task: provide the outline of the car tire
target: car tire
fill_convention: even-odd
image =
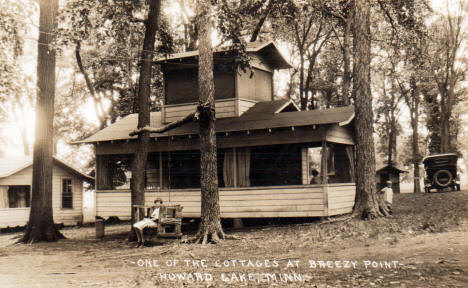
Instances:
[[[447,187],[452,184],[453,177],[452,173],[448,170],[442,169],[444,170],[438,170],[438,171],[434,173],[433,177],[434,181],[439,187],[443,188]],[[447,181],[442,183],[439,178],[440,176],[444,175],[445,173],[448,177],[448,179]]]

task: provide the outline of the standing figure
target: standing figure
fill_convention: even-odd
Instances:
[[[151,228],[156,228],[158,227],[159,217],[160,208],[156,207],[149,218],[144,218],[141,220],[133,224],[137,237],[138,243],[137,247],[143,247],[145,244],[144,233],[144,229],[148,227]],[[163,203],[161,199],[157,199],[153,202],[156,204],[159,202],[161,204]]]
[[[385,207],[388,211],[389,214],[392,214],[392,208],[393,196],[392,183],[389,179],[388,181],[386,181],[387,186],[380,190],[381,198],[382,196]]]

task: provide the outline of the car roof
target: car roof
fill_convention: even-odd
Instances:
[[[437,158],[442,157],[453,156],[457,157],[457,154],[455,153],[442,153],[438,154],[435,154],[427,156],[423,159],[423,163],[426,159]]]

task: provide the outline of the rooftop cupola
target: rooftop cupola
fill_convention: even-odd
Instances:
[[[250,61],[251,68],[244,71],[234,65],[235,57],[231,51],[221,49],[215,51],[213,56],[216,115],[219,118],[240,116],[257,102],[273,101],[273,70],[292,68],[281,54],[273,42],[262,43],[254,42],[248,44],[246,48]],[[194,111],[198,97],[198,50],[171,55],[157,60],[163,71],[165,87],[165,93],[162,117],[163,123],[171,122]]]

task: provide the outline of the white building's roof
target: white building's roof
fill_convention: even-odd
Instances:
[[[5,178],[10,176],[26,168],[27,168],[33,164],[32,156],[20,156],[16,157],[12,157],[0,158],[0,178]],[[80,171],[76,168],[71,165],[64,162],[58,158],[54,157],[54,164],[62,167],[69,171],[70,173],[74,174],[87,181],[94,181],[94,178]]]

